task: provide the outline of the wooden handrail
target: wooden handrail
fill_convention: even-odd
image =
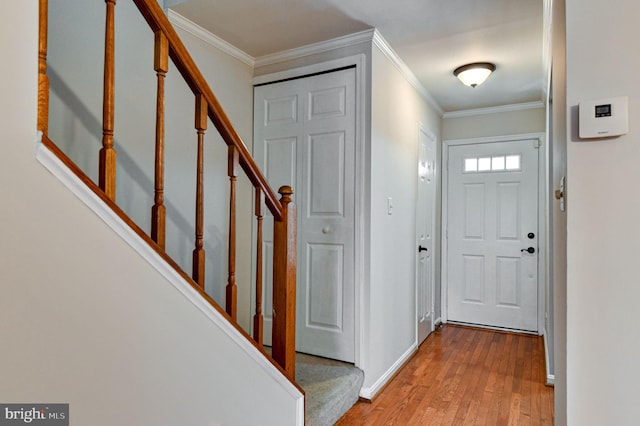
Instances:
[[[170,56],[174,64],[192,91],[194,95],[202,94],[207,102],[209,110],[208,116],[227,145],[234,146],[238,149],[239,163],[254,187],[259,188],[264,192],[266,206],[277,221],[282,220],[282,212],[283,208],[274,192],[261,172],[241,138],[237,133],[226,114],[168,19],[156,0],[133,0],[136,5],[153,31],[162,31],[168,40],[170,51]]]
[[[274,218],[272,357],[283,373],[294,383],[295,375],[296,215],[296,209],[291,197],[293,191],[288,185],[279,189],[279,199],[269,185],[182,42],[156,0],[133,0],[154,33],[154,65],[157,81],[155,153],[154,204],[151,209],[151,233],[145,239],[220,312],[219,306],[205,293],[204,208],[204,137],[208,120],[212,122],[228,147],[228,175],[230,180],[228,263],[228,278],[226,290],[226,317],[237,329],[236,240],[236,203],[238,170],[242,168],[255,190],[257,232],[256,299],[256,310],[254,320],[255,343],[261,350],[263,325],[262,310],[262,224],[265,205]],[[195,248],[193,252],[192,276],[188,277],[165,253],[166,209],[164,204],[165,100],[165,78],[169,68],[169,57],[195,96],[195,124],[197,138]],[[118,208],[115,202],[116,180],[116,153],[114,147],[115,87],[115,9],[117,0],[104,0],[106,5],[103,102],[103,128],[102,147],[99,154],[99,182],[97,187],[73,164],[73,171],[131,226],[136,233],[141,234],[140,228]],[[47,0],[40,0],[38,103],[38,129],[43,131],[43,141],[49,147],[54,145],[48,137],[48,109],[49,87],[46,72],[47,42]],[[66,164],[71,161],[57,148],[53,150]]]
[[[237,323],[233,322],[226,312],[190,277],[185,273],[173,259],[150,238],[115,202],[109,198],[99,186],[83,171],[45,134],[42,135],[42,144],[58,158],[68,168],[104,203],[125,223],[131,228],[133,232],[150,246],[153,251],[169,265],[205,300],[221,315],[226,318],[237,331],[241,335],[255,346],[267,359],[271,359],[261,346],[263,345],[258,345]],[[273,356],[273,365],[285,376],[290,377],[280,363]],[[292,384],[304,395],[304,390],[292,379]]]
[[[236,311],[235,257],[235,179],[232,175],[231,168],[240,165],[256,190],[261,190],[266,205],[274,219],[273,300],[273,325],[272,334],[273,358],[283,368],[290,379],[295,381],[295,342],[296,246],[296,209],[291,197],[293,191],[291,187],[285,186],[279,189],[281,196],[280,201],[273,191],[238,134],[176,32],[161,8],[155,0],[133,0],[154,33],[161,31],[168,40],[170,58],[195,96],[203,96],[208,105],[208,116],[229,148],[230,156],[231,195],[229,257],[229,278],[226,290],[226,311],[235,321]]]

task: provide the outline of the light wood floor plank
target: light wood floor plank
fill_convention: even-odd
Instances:
[[[416,354],[373,402],[359,402],[338,421],[337,426],[419,425],[553,425],[553,388],[545,386],[545,372],[543,342],[541,337],[446,325],[433,332],[421,346]]]

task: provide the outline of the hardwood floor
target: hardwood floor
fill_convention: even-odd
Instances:
[[[553,425],[553,388],[545,386],[545,367],[543,342],[542,337],[507,333],[449,325],[445,325],[430,335],[421,346],[416,354],[380,394],[371,402],[359,402],[337,422],[336,426],[365,425]]]

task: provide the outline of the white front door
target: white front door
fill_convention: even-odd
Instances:
[[[448,152],[448,240],[447,269],[448,283],[447,304],[449,321],[537,332],[537,310],[538,288],[537,280],[538,258],[538,140],[527,140],[468,145],[450,146]]]
[[[417,193],[416,224],[417,241],[416,246],[417,259],[416,284],[417,289],[418,339],[418,344],[424,341],[433,329],[433,304],[435,273],[434,262],[435,207],[436,203],[436,142],[434,137],[426,132],[422,127],[419,131]]]
[[[355,192],[355,68],[256,87],[254,114],[254,155],[273,189],[285,184],[293,186],[298,211],[297,322],[296,347],[298,351],[349,362],[355,361],[355,268],[354,264]],[[273,223],[271,219],[265,221],[265,296],[271,296],[271,233],[266,231]],[[265,305],[265,343],[269,343],[271,332],[270,305]]]

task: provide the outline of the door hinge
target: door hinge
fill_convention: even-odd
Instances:
[[[542,141],[539,139],[535,139],[534,142],[534,148],[540,148],[542,145]]]

